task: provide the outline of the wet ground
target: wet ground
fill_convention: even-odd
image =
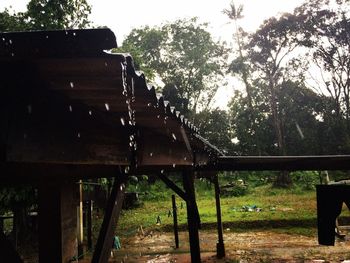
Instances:
[[[337,240],[334,247],[319,246],[315,237],[308,237],[301,235],[278,233],[270,231],[255,231],[240,233],[236,233],[226,230],[224,234],[226,253],[225,259],[218,260],[215,256],[217,235],[215,231],[201,231],[200,235],[201,257],[203,262],[238,262],[242,263],[255,262],[346,262],[350,263],[350,235],[341,241]],[[114,252],[110,262],[144,262],[151,263],[180,262],[178,263],[190,262],[188,236],[187,232],[180,232],[179,236],[180,242],[180,249],[174,249],[174,238],[172,233],[149,232],[142,235],[137,235],[127,238],[121,239],[122,249]]]

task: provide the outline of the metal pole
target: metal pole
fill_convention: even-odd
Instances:
[[[213,177],[213,180],[215,188],[216,209],[217,217],[217,227],[218,233],[217,252],[217,258],[220,258],[218,259],[225,257],[225,250],[223,238],[223,231],[221,215],[220,195],[220,191],[218,179],[218,177],[217,175]]]
[[[179,248],[179,244],[178,229],[177,212],[176,202],[175,197],[175,195],[172,195],[172,203],[173,215],[174,229],[175,245],[176,248]]]

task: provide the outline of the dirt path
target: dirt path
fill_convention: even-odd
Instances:
[[[256,231],[241,233],[234,233],[229,231],[225,231],[224,240],[225,238],[226,258],[221,260],[215,258],[216,241],[217,237],[215,231],[201,231],[200,236],[202,262],[239,262],[241,263],[256,262],[346,262],[350,263],[350,243],[350,237],[342,241],[337,241],[334,247],[319,246],[315,237],[309,237],[279,233],[268,231]],[[187,232],[180,232],[180,248],[176,250],[174,248],[173,233],[149,233],[144,236],[135,236],[121,240],[122,249],[114,252],[113,260],[110,262],[141,262],[154,263],[177,262],[181,263],[190,262],[188,236]]]

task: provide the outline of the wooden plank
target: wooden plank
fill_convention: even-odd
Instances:
[[[154,131],[143,129],[141,131],[138,143],[138,156],[139,166],[158,165],[175,165],[173,166],[181,165],[185,165],[192,166],[193,162],[191,158],[191,153],[187,151],[186,145],[182,142],[177,141],[162,134],[155,134]]]
[[[8,162],[4,163],[0,163],[0,177],[2,185],[11,185],[21,183],[29,183],[34,184],[39,182],[43,182],[55,180],[74,180],[94,178],[100,178],[102,173],[104,177],[114,177],[115,175],[120,173],[120,167],[115,165],[87,164],[78,164],[56,163],[34,163],[12,162]]]
[[[123,202],[125,190],[125,178],[120,177],[116,177],[115,180],[110,197],[109,198],[105,212],[105,214],[95,249],[91,263],[107,263],[109,258],[112,247],[112,243],[115,229],[117,225]]]
[[[221,259],[221,258],[225,257],[225,250],[223,236],[223,229],[221,215],[220,195],[220,189],[219,184],[218,177],[219,176],[215,175],[212,177],[215,189],[215,192],[216,205],[217,223],[218,238],[217,247],[217,258]]]
[[[175,248],[179,248],[179,243],[178,228],[177,211],[177,209],[175,195],[172,195],[172,202],[173,218],[174,232],[175,244]]]
[[[87,221],[87,244],[88,250],[91,250],[92,248],[92,220],[93,204],[91,200],[88,200],[87,203],[87,215],[86,213]]]
[[[76,194],[78,190],[77,184],[73,182],[57,183],[51,182],[47,183],[39,185],[39,262],[47,262],[58,263],[69,262],[76,254],[76,225],[77,219],[76,208],[78,203],[78,199]]]
[[[188,198],[186,202],[188,227],[190,244],[191,260],[192,263],[197,263],[201,262],[200,252],[199,235],[198,231],[199,229],[199,225],[198,214],[195,212],[198,211],[195,198],[194,183],[194,176],[193,172],[188,170],[183,170],[183,180],[184,188]]]
[[[162,173],[158,173],[157,176],[171,189],[185,201],[187,200],[187,194],[173,182],[165,175]]]
[[[22,32],[18,32],[0,33],[0,39],[3,39],[0,43],[0,57],[76,57],[90,55],[102,55],[103,51],[117,47],[116,39],[114,34],[110,29],[104,28],[99,29],[89,29],[67,30],[42,31]]]
[[[350,155],[325,155],[321,156],[237,156],[219,157],[216,164],[202,166],[197,168],[201,170],[224,171],[255,170],[276,170],[274,171],[286,170],[290,171],[297,170],[350,170]]]

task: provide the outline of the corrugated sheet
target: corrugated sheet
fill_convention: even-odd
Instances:
[[[146,166],[180,166],[203,165],[216,159],[221,152],[199,135],[198,129],[193,125],[161,96],[157,95],[154,87],[147,85],[145,75],[135,72],[132,59],[128,54],[111,54],[103,51],[117,46],[114,35],[108,28],[94,30],[80,30],[14,33],[0,33],[0,69],[5,77],[1,80],[2,103],[0,117],[5,120],[1,138],[7,138],[7,148],[6,161],[14,161],[113,164],[121,165]]]

